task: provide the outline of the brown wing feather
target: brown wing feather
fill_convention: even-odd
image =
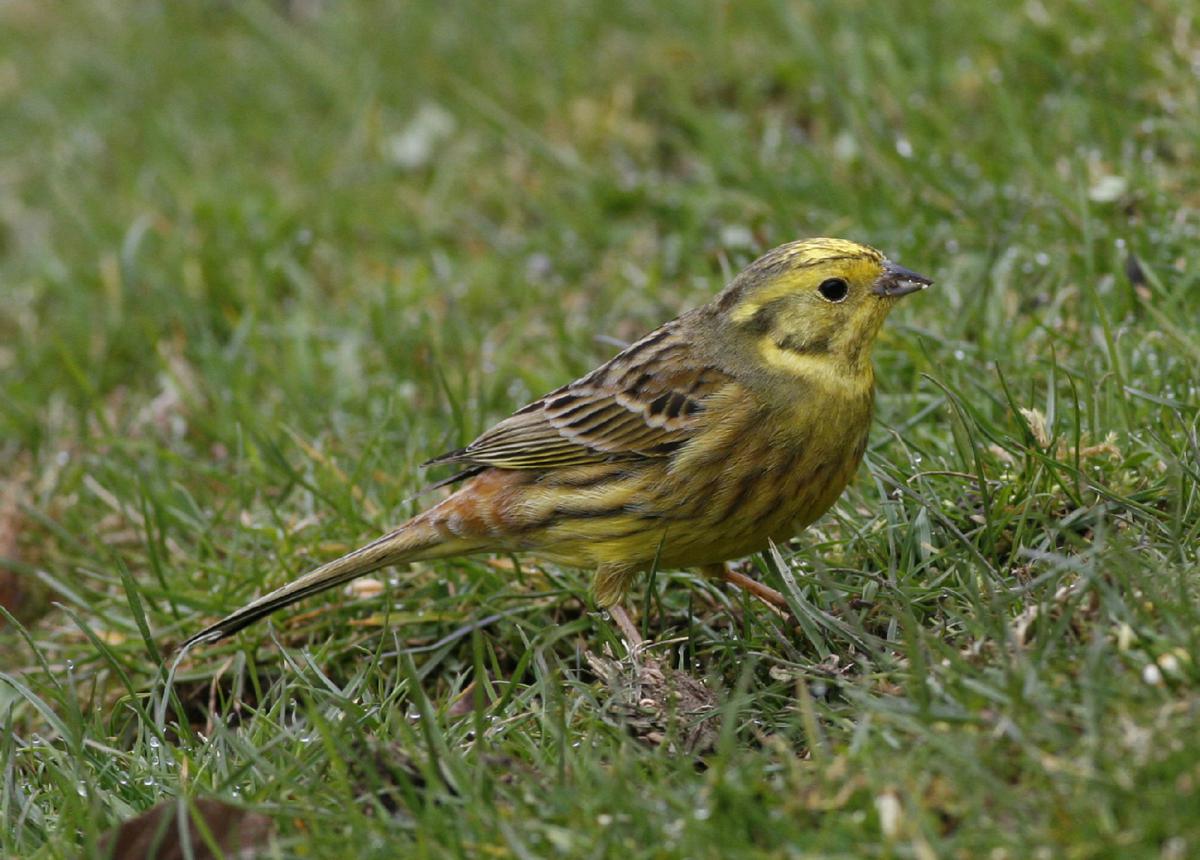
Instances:
[[[701,424],[706,398],[733,380],[717,368],[689,360],[690,351],[673,323],[667,325],[637,342],[592,373],[537,400],[491,428],[466,447],[431,460],[430,464],[454,463],[471,466],[540,470],[620,459],[665,457],[692,437]]]

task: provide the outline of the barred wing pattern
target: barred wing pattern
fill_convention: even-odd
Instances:
[[[518,470],[543,470],[616,460],[666,457],[690,440],[700,428],[706,398],[734,381],[726,373],[714,367],[689,361],[690,346],[680,338],[676,324],[671,322],[637,342],[592,373],[537,400],[491,428],[465,448],[437,457],[425,465],[448,464]]]

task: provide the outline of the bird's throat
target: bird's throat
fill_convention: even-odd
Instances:
[[[774,371],[798,378],[827,389],[858,393],[871,390],[874,382],[873,371],[869,360],[857,362],[848,361],[835,352],[811,353],[790,349],[770,339],[764,339],[760,344],[760,354],[765,364]]]

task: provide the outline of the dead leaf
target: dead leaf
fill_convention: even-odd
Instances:
[[[611,694],[608,710],[622,717],[633,734],[647,743],[656,746],[668,743],[673,747],[672,738],[679,742],[684,753],[701,754],[713,749],[717,740],[719,720],[715,712],[717,697],[704,683],[685,672],[663,665],[635,649],[634,655],[619,661],[588,652],[587,659],[590,667],[609,687]]]
[[[1148,284],[1148,279],[1142,263],[1136,254],[1131,251],[1127,255],[1124,262],[1124,272],[1138,299],[1142,301],[1148,301],[1153,297]]]
[[[182,805],[187,819],[187,828],[180,827],[177,817],[181,807],[179,800],[167,800],[120,824],[103,837],[100,843],[100,856],[122,860],[173,860],[191,857],[197,860],[214,860],[218,858],[254,858],[267,846],[273,827],[269,818],[212,798],[197,798]]]
[[[1122,453],[1116,443],[1117,438],[1115,433],[1110,432],[1099,444],[1083,444],[1089,440],[1084,436],[1078,449],[1067,444],[1065,440],[1060,439],[1053,452],[1054,457],[1062,462],[1069,462],[1075,459],[1085,460],[1100,457],[1106,457],[1112,459],[1121,459]],[[1050,450],[1052,441],[1046,416],[1037,408],[1020,408],[1019,411],[1025,420],[1036,443],[1042,450]]]
[[[1051,440],[1045,416],[1041,411],[1035,408],[1020,408],[1020,413],[1025,419],[1035,441],[1040,448],[1045,449],[1050,446]]]
[[[18,561],[20,554],[18,538],[23,524],[19,501],[23,494],[24,485],[28,478],[28,474],[20,474],[0,484],[0,605],[15,617],[20,618],[29,601],[30,596],[27,591],[29,579],[20,575],[16,570],[4,565],[3,560]],[[6,620],[0,616],[0,630],[5,626]]]
[[[485,711],[495,700],[488,694],[486,685],[482,689],[482,697],[476,696],[476,690],[479,682],[473,680],[452,700],[446,710],[447,717],[460,717],[473,713],[477,707]]]

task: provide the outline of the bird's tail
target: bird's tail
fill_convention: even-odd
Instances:
[[[261,597],[190,637],[181,647],[185,650],[200,642],[214,642],[231,635],[281,608],[390,565],[471,552],[475,547],[466,546],[464,541],[446,538],[435,526],[428,514],[416,517],[392,532],[364,546],[323,565],[274,591]]]

